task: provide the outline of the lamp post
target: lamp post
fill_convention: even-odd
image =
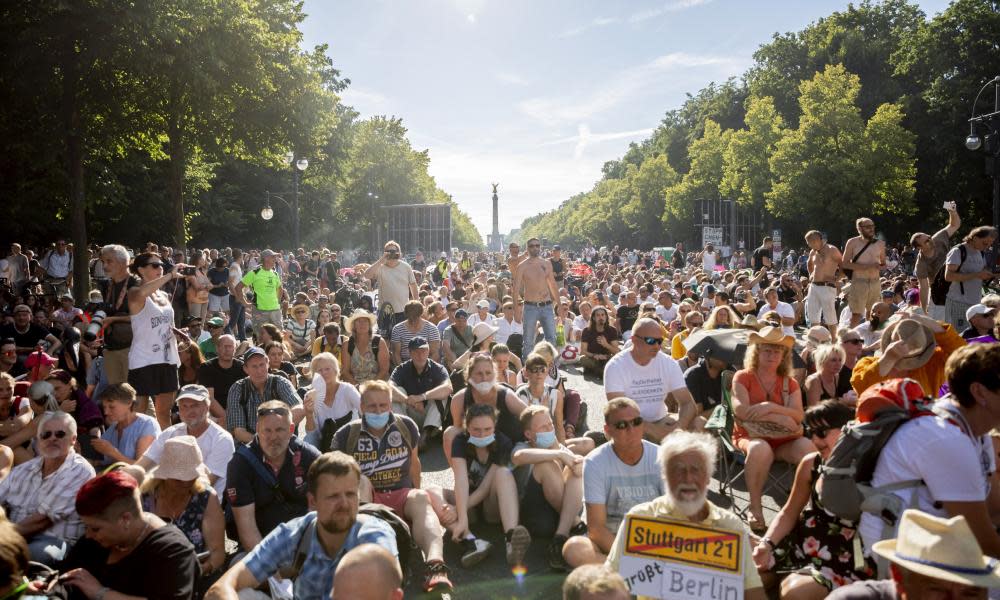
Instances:
[[[292,211],[293,235],[293,253],[297,251],[300,245],[300,224],[298,198],[299,179],[301,175],[308,167],[309,163],[306,158],[300,158],[295,160],[294,152],[289,151],[284,157],[286,166],[292,166],[293,176],[293,187],[292,202],[289,204],[282,196],[265,191],[266,197],[266,202],[260,213],[262,219],[268,221],[272,219],[274,215],[274,211],[270,205],[270,198],[276,198],[286,205]]]
[[[992,227],[1000,227],[1000,74],[986,83],[979,91],[973,103],[969,121],[970,125],[970,132],[964,143],[969,151],[977,151],[981,148],[986,152],[986,173],[992,176],[993,183],[992,198]],[[991,85],[994,86],[994,106],[992,112],[976,114],[977,105],[983,92]],[[985,140],[979,136],[979,130],[986,131]],[[993,261],[997,259],[997,244],[995,244]]]

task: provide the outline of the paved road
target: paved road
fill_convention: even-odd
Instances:
[[[452,568],[451,577],[456,589],[450,598],[505,599],[549,599],[561,597],[561,586],[566,574],[550,571],[544,554],[550,539],[535,538],[526,557],[527,573],[520,577],[515,577],[506,563],[502,534],[498,525],[478,523],[472,525],[473,533],[495,544],[490,557],[472,570],[464,570],[460,565],[459,546],[449,542],[445,543],[445,560]],[[591,378],[585,379],[577,367],[566,368],[567,388],[578,390],[588,406],[588,429],[603,430],[603,409],[605,402],[602,384]],[[435,444],[421,455],[424,484],[436,484],[446,488],[453,487],[453,476],[447,465],[440,444]],[[430,597],[421,595],[422,567],[415,562],[406,598]],[[770,521],[778,506],[772,498],[765,498],[765,516]],[[712,501],[727,507],[730,502],[713,491],[709,494]],[[737,505],[746,507],[746,492],[736,491]],[[785,481],[789,480],[790,473],[786,468]],[[713,490],[717,490],[717,480],[713,480]]]

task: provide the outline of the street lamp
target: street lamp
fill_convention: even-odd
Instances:
[[[966,147],[971,151],[976,151],[982,148],[987,155],[987,174],[991,175],[993,180],[992,210],[993,214],[992,221],[993,227],[1000,227],[1000,74],[986,83],[979,91],[972,105],[970,121],[970,132],[965,142]],[[994,86],[994,107],[992,112],[976,114],[977,104],[983,92],[991,85]],[[982,129],[986,131],[985,141],[980,137],[977,129]],[[998,258],[994,255],[994,261]]]
[[[266,221],[270,221],[274,217],[274,212],[270,204],[270,199],[273,197],[282,201],[292,211],[293,231],[293,252],[297,250],[300,244],[300,225],[298,199],[299,180],[301,175],[309,166],[309,161],[305,158],[299,158],[296,162],[294,152],[290,151],[283,156],[286,166],[293,167],[293,190],[292,201],[290,205],[282,196],[265,191],[266,197],[266,203],[260,212],[261,218]]]

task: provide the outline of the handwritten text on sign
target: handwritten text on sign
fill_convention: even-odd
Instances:
[[[664,599],[695,598],[717,600],[742,600],[744,587],[742,570],[743,532],[726,531],[685,522],[636,516],[628,516],[626,523],[626,540],[624,552],[620,562],[620,572],[634,594]]]

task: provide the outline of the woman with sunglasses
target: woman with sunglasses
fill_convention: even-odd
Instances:
[[[750,526],[753,531],[760,532],[766,528],[762,506],[762,495],[769,471],[775,459],[794,465],[815,448],[809,440],[802,437],[803,402],[799,385],[792,375],[792,348],[795,338],[784,334],[780,325],[764,327],[759,333],[752,332],[749,337],[744,367],[734,375],[732,401],[735,424],[732,438],[736,447],[746,454],[745,477],[749,498]]]
[[[179,264],[168,274],[164,274],[162,260],[158,254],[148,252],[137,255],[132,265],[132,271],[140,276],[141,284],[128,290],[127,296],[133,336],[128,358],[129,366],[128,382],[142,398],[153,397],[156,417],[161,429],[171,426],[170,413],[175,393],[179,387],[178,370],[180,363],[177,342],[173,331],[174,311],[170,297],[159,288],[173,280],[182,278],[187,265]]]
[[[855,569],[854,540],[858,523],[838,518],[823,507],[818,497],[821,482],[820,467],[829,457],[841,434],[841,427],[854,418],[854,411],[843,403],[829,399],[805,411],[804,422],[806,434],[818,450],[807,455],[798,464],[789,497],[753,551],[753,558],[768,588],[774,586],[779,573],[791,573],[781,583],[781,598],[825,598],[832,589],[875,576],[875,565],[871,558],[866,558],[860,571]]]
[[[523,441],[523,430],[518,420],[521,413],[526,406],[515,393],[497,382],[495,367],[490,354],[486,353],[473,354],[465,368],[466,387],[455,394],[452,398],[450,408],[453,424],[443,434],[443,449],[449,462],[452,462],[451,450],[452,442],[462,430],[466,409],[475,404],[486,404],[497,410],[497,430],[503,433],[515,443]]]

